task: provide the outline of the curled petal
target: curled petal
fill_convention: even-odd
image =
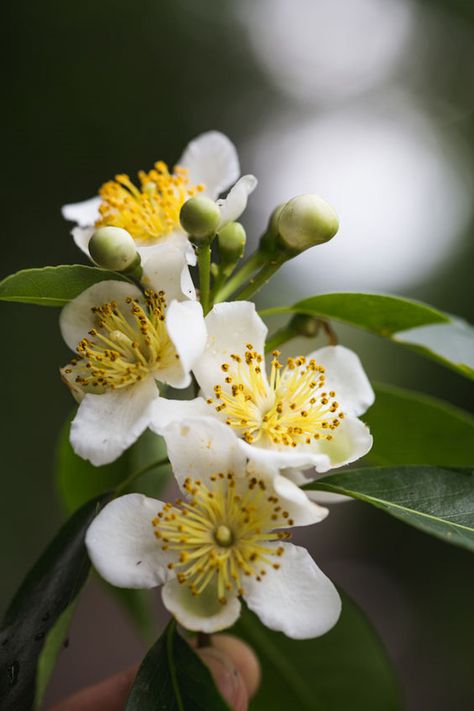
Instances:
[[[186,629],[208,633],[213,633],[232,626],[240,615],[241,604],[236,596],[232,597],[224,604],[219,602],[215,586],[209,585],[200,595],[193,595],[189,589],[174,579],[166,583],[162,590],[162,597],[164,605]]]
[[[220,223],[220,228],[230,222],[236,221],[244,211],[247,205],[248,196],[255,190],[258,180],[252,175],[246,175],[241,177],[233,187],[225,198],[218,201],[221,216]]]

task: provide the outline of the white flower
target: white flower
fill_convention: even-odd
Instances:
[[[156,409],[163,424],[172,402],[159,397],[156,379],[179,389],[187,387],[191,381],[190,370],[205,346],[206,334],[201,304],[197,302],[183,251],[172,247],[161,247],[147,261],[144,273],[145,295],[133,283],[111,280],[94,284],[63,308],[60,318],[61,332],[66,342],[77,354],[71,364],[62,369],[62,375],[80,404],[77,414],[71,425],[71,442],[77,454],[98,466],[113,461],[138,438],[149,425]]]
[[[100,188],[99,195],[81,203],[66,205],[62,208],[63,218],[77,223],[71,232],[78,247],[89,256],[88,243],[96,227],[108,225],[120,227],[128,231],[135,241],[143,263],[156,245],[171,244],[184,250],[189,264],[195,264],[195,253],[179,222],[180,209],[185,201],[196,194],[204,195],[214,200],[235,183],[227,198],[218,201],[221,214],[220,226],[237,219],[246,207],[248,196],[258,184],[254,176],[246,175],[238,180],[240,170],[238,157],[234,144],[223,134],[215,130],[202,134],[189,143],[172,173],[162,161],[156,163],[152,171],[138,173],[140,187],[135,186],[127,175],[118,175]]]
[[[121,497],[108,504],[96,518],[87,532],[86,543],[93,565],[106,580],[117,586],[132,588],[150,588],[161,584],[163,603],[185,628],[210,633],[231,626],[240,615],[240,596],[267,626],[300,640],[325,634],[336,622],[340,613],[340,598],[333,584],[318,568],[306,550],[288,542],[290,527],[318,522],[327,514],[326,510],[310,502],[297,487],[260,464],[248,461],[230,430],[213,418],[188,420],[169,425],[168,437],[169,453],[183,496],[172,505],[136,494]]]
[[[240,445],[248,455],[263,462],[270,462],[280,469],[292,468],[298,470],[311,466],[321,473],[352,462],[369,452],[373,439],[366,425],[358,418],[374,401],[373,391],[356,354],[342,346],[327,346],[304,356],[290,358],[285,366],[278,361],[278,352],[273,355],[270,376],[266,375],[264,353],[267,329],[250,301],[217,304],[206,318],[208,337],[206,349],[194,366],[193,371],[209,407],[209,413],[226,423],[239,438]],[[156,422],[152,427],[160,429]]]

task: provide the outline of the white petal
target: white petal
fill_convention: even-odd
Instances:
[[[195,292],[184,250],[166,243],[150,248],[145,260],[143,280],[144,285],[158,291],[164,290],[168,304],[173,300],[195,299]]]
[[[74,241],[77,247],[90,258],[89,247],[88,248],[89,242],[91,237],[94,232],[94,227],[74,227],[71,232]]]
[[[146,497],[140,494],[130,494],[118,498],[107,504],[94,520],[88,529],[85,541],[92,564],[103,578],[113,585],[128,588],[150,588],[164,583],[169,577],[167,566],[169,560],[155,537],[151,521],[162,509],[163,505],[160,501]]]
[[[103,394],[86,394],[79,406],[78,411],[71,425],[70,440],[74,450],[79,456],[90,461],[95,467],[114,461],[137,439],[148,426],[152,418],[154,400],[158,397],[158,392],[154,379],[149,377],[142,381],[126,388],[110,391]]]
[[[193,596],[189,589],[175,580],[169,580],[162,589],[162,597],[164,605],[176,618],[179,623],[188,630],[212,633],[232,626],[239,617],[241,605],[237,597],[231,597],[226,604],[219,603],[215,587],[210,585],[199,595]]]
[[[305,494],[313,501],[323,505],[353,501],[351,497],[330,492],[315,490],[305,490]],[[314,473],[312,471],[308,471],[306,476],[300,469],[290,469],[292,468],[283,470],[282,475],[289,479],[300,487],[310,482],[327,475],[322,475],[314,477]]]
[[[349,502],[354,500],[351,497],[335,493],[325,491],[313,490],[314,491],[308,490],[306,492],[309,498],[313,501],[319,504],[329,505],[333,504],[344,503]]]
[[[357,416],[363,413],[373,404],[375,396],[358,356],[352,351],[340,345],[324,347],[310,354],[308,358],[315,358],[317,362],[326,368],[326,388],[336,392],[336,397],[342,410],[349,415]]]
[[[168,308],[166,314],[166,327],[170,338],[174,345],[179,358],[174,365],[156,371],[156,378],[176,388],[185,388],[192,382],[190,372],[197,360],[202,355],[206,343],[207,335],[202,306],[196,301],[173,301]]]
[[[157,243],[144,243],[136,244],[137,250],[142,259],[142,265],[145,265],[147,259],[154,254],[154,252],[164,246],[169,247],[173,247],[184,253],[186,261],[189,266],[194,266],[197,262],[197,257],[195,249],[189,240],[187,235],[182,231],[177,229],[165,237],[161,238]]]
[[[123,304],[126,297],[141,298],[142,294],[138,288],[132,284],[122,281],[109,280],[92,285],[63,308],[60,315],[60,327],[61,333],[67,345],[74,351],[81,338],[86,337],[90,329],[96,325],[96,320],[91,308],[116,300]]]
[[[313,446],[302,445],[295,448],[282,445],[280,448],[262,447],[257,444],[250,444],[240,438],[239,444],[248,457],[252,457],[254,460],[266,463],[279,469],[294,468],[299,468],[313,466],[317,467],[318,471],[327,471],[331,466],[331,461],[329,455],[316,449],[317,445]]]
[[[62,216],[67,220],[75,222],[80,227],[90,227],[100,218],[99,207],[101,203],[101,199],[98,195],[92,198],[78,203],[64,205],[61,209]]]
[[[278,497],[283,508],[289,513],[289,517],[293,522],[293,526],[300,526],[309,525],[320,522],[328,515],[329,511],[325,508],[310,500],[306,493],[294,483],[284,476],[280,475],[273,479],[272,483],[275,492]]]
[[[259,583],[254,577],[246,578],[244,582],[245,592],[244,597],[249,608],[258,615],[261,621],[271,629],[284,632],[287,636],[296,639],[308,639],[323,635],[335,625],[340,615],[341,603],[339,595],[333,584],[318,567],[304,548],[286,544],[284,554],[280,560],[281,566],[279,570],[267,569],[267,573]]]
[[[192,400],[175,400],[164,398],[159,398],[155,403],[153,410],[152,420],[150,424],[150,429],[158,434],[162,435],[166,427],[170,424],[176,421],[180,421],[186,418],[205,417],[209,417],[209,407],[203,398],[199,397]]]
[[[360,420],[356,418],[345,418],[340,426],[335,430],[331,441],[321,440],[311,446],[317,455],[326,454],[331,462],[327,468],[322,467],[319,462],[313,461],[316,471],[323,473],[330,469],[343,466],[357,460],[366,454],[372,447],[373,439],[367,426]]]
[[[258,446],[258,444],[249,444],[240,438],[239,445],[247,455],[257,461],[269,464],[280,469],[294,468],[301,469],[313,466],[317,472],[324,473],[332,469],[355,461],[365,455],[372,447],[373,439],[367,426],[360,420],[354,417],[347,417],[333,433],[333,439],[329,441],[323,440],[314,441],[310,445],[302,444],[294,448],[282,446],[275,448]]]
[[[206,350],[194,368],[194,373],[206,397],[210,397],[214,395],[213,387],[217,384],[222,384],[225,377],[221,367],[222,363],[228,362],[232,353],[243,355],[246,349],[246,344],[250,343],[258,353],[263,354],[267,329],[263,321],[257,314],[253,303],[244,301],[239,301],[228,303],[216,304],[206,318],[206,324],[208,335]]]
[[[191,184],[204,184],[205,188],[202,194],[214,199],[220,194],[225,191],[238,179],[240,172],[239,160],[235,146],[225,135],[217,131],[210,131],[200,135],[189,143],[177,164],[188,169]]]
[[[248,197],[255,189],[258,181],[253,175],[245,175],[240,178],[224,199],[218,201],[221,217],[219,227],[222,227],[228,223],[237,220],[244,211],[247,205]]]
[[[245,472],[246,457],[238,445],[238,441],[231,429],[214,418],[208,417],[198,418],[188,418],[181,421],[175,421],[163,430],[162,434],[166,442],[170,461],[179,485],[188,477],[210,483],[210,476],[219,473],[233,473],[238,477],[243,476]]]

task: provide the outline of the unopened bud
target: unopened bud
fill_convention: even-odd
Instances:
[[[130,234],[124,229],[112,226],[106,226],[98,229],[94,232],[89,242],[89,252],[93,260],[98,266],[114,271],[120,272],[128,270],[136,264],[139,259],[134,241]]]
[[[284,205],[278,217],[279,242],[292,252],[299,253],[311,247],[328,241],[338,232],[339,222],[335,210],[323,199],[317,195],[305,194],[292,199]]]
[[[282,203],[275,208],[271,214],[269,220],[266,231],[262,236],[260,240],[259,249],[261,252],[270,253],[275,251],[278,247],[278,223],[280,214],[286,203]]]
[[[180,215],[180,223],[184,230],[191,236],[200,240],[208,238],[215,235],[220,219],[220,211],[216,203],[212,200],[203,196],[197,196],[186,201],[181,208]]]
[[[302,314],[296,314],[291,320],[289,324],[290,328],[294,331],[295,334],[309,338],[313,338],[318,334],[321,323],[321,321],[315,317]]]
[[[246,242],[246,234],[245,230],[241,224],[237,222],[230,222],[221,229],[218,234],[219,254],[224,263],[236,263],[243,255]]]

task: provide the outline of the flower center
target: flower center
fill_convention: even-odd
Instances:
[[[162,511],[152,521],[156,538],[162,542],[162,550],[175,552],[177,560],[168,564],[168,568],[177,570],[177,581],[188,586],[194,595],[202,593],[210,583],[216,583],[218,599],[223,603],[227,602],[226,593],[236,591],[241,596],[244,592],[242,580],[246,576],[254,576],[259,582],[269,566],[277,570],[280,566],[274,559],[283,556],[284,547],[267,545],[272,541],[287,539],[291,536],[287,531],[274,533],[273,529],[294,523],[280,503],[278,497],[268,494],[265,483],[257,478],[235,479],[232,474],[220,474],[211,477],[212,484],[208,487],[199,481],[185,479],[184,488],[189,497],[188,501],[177,500],[174,505],[166,503]]]
[[[114,301],[91,308],[96,320],[96,326],[88,332],[90,337],[82,339],[76,348],[79,358],[75,358],[63,371],[67,381],[71,381],[71,375],[75,375],[73,383],[84,391],[99,393],[126,387],[139,381],[149,374],[161,368],[167,367],[175,363],[178,356],[166,330],[165,321],[166,298],[163,291],[158,293],[148,289],[145,293],[146,309],[135,299],[128,297],[124,300],[124,309],[119,308],[118,302]]]
[[[204,189],[203,185],[194,186],[189,184],[188,171],[180,166],[176,166],[173,173],[169,172],[167,165],[160,160],[150,172],[139,171],[138,177],[141,186],[137,187],[126,174],[116,175],[115,179],[104,184],[99,191],[102,202],[99,208],[100,216],[96,223],[96,227],[107,226],[115,226],[125,229],[139,242],[155,242],[179,227],[179,216],[180,210],[185,201]]]
[[[270,378],[268,382],[264,372],[263,355],[256,352],[248,343],[244,357],[232,353],[232,363],[223,363],[221,367],[225,374],[226,387],[219,385],[214,386],[215,397],[208,400],[208,404],[213,404],[217,412],[222,412],[226,417],[226,423],[237,431],[240,436],[250,443],[260,441],[264,444],[284,445],[294,447],[320,439],[331,440],[344,415],[336,399],[336,392],[325,390],[325,368],[312,359],[308,360],[303,356],[288,359],[285,367],[278,360],[279,352],[274,350]]]

